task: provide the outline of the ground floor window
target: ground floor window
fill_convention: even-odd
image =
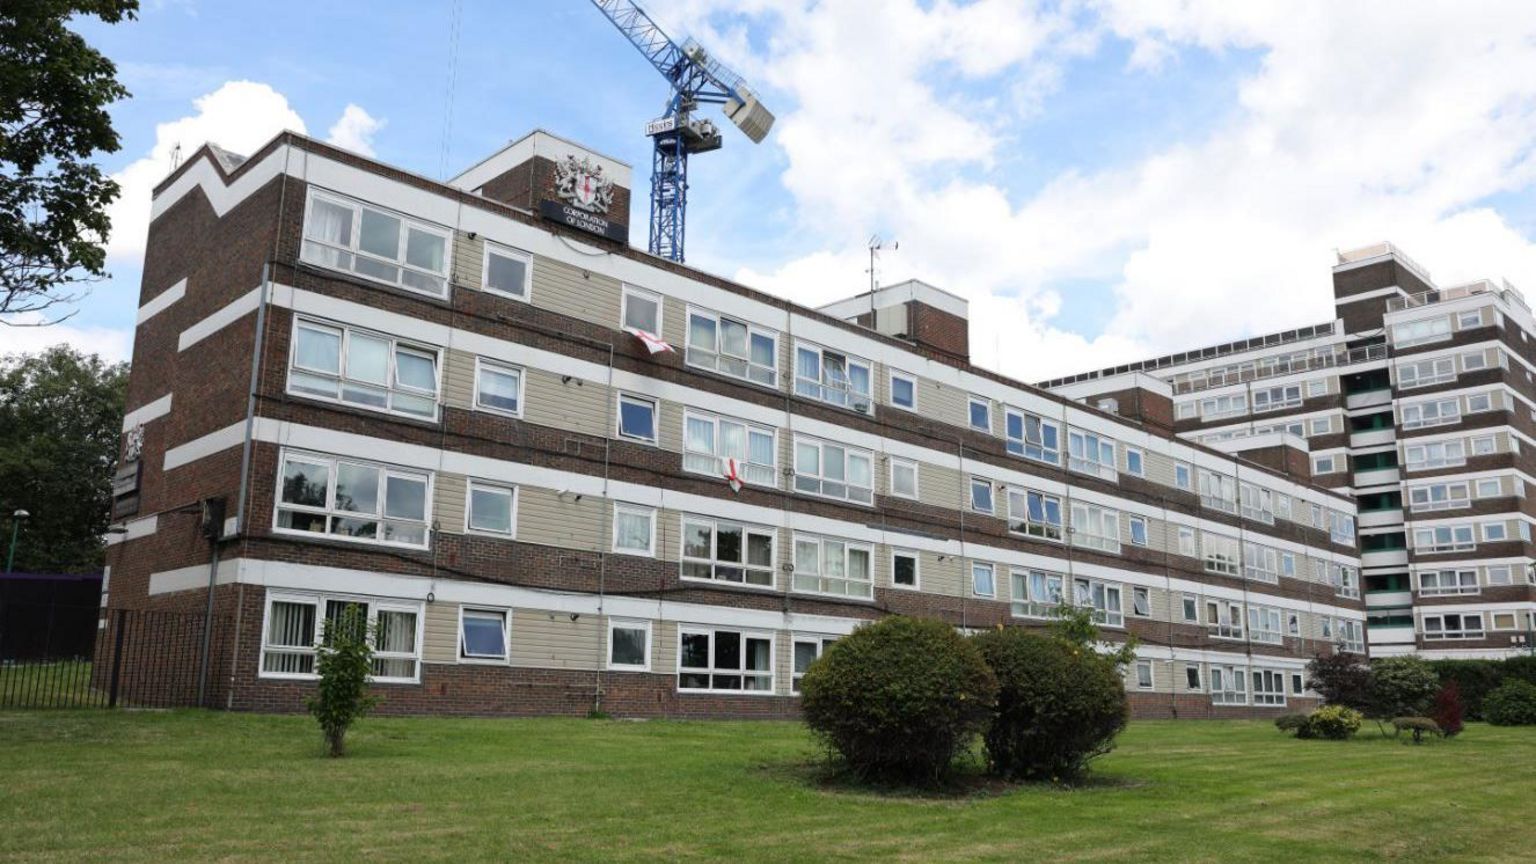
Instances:
[[[421,604],[341,596],[269,593],[264,627],[261,674],[266,677],[309,678],[315,676],[315,650],[324,638],[325,628],[334,624],[349,605],[359,606],[366,614],[374,648],[373,679],[388,683],[414,683],[419,679]]]
[[[681,627],[679,631],[678,685],[680,690],[773,693],[773,639],[772,635],[730,630]]]
[[[1253,700],[1254,705],[1285,706],[1286,699],[1283,674],[1277,671],[1256,669],[1251,672]]]
[[[1138,661],[1135,665],[1136,685],[1138,689],[1152,689],[1154,685],[1153,670],[1151,661]]]
[[[608,669],[622,671],[650,671],[650,623],[646,621],[635,621],[616,619],[610,619],[608,633]]]
[[[1210,686],[1212,703],[1222,705],[1243,705],[1247,703],[1244,671],[1241,667],[1213,665],[1210,668]]]
[[[460,617],[460,660],[481,662],[505,662],[507,658],[507,648],[508,614],[506,610],[461,608]]]
[[[791,684],[792,693],[799,694],[801,681],[811,663],[818,659],[837,639],[833,637],[807,636],[795,636],[793,644],[793,670]]]

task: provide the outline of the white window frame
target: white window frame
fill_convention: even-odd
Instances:
[[[1409,404],[1402,406],[1400,425],[1405,430],[1452,424],[1459,422],[1461,418],[1461,408],[1459,398],[1447,398]]]
[[[815,649],[815,656],[811,662],[813,663],[821,658],[829,647],[837,641],[839,637],[830,635],[796,633],[792,635],[790,659],[791,687],[790,691],[792,695],[799,695],[801,691],[801,681],[806,673],[797,668],[798,657],[796,649],[801,645],[813,645]]]
[[[619,326],[622,331],[633,333],[643,332],[659,337],[664,326],[665,302],[664,296],[657,292],[627,283],[621,283],[621,305]],[[655,330],[648,330],[628,323],[628,311],[631,297],[654,302],[656,309]]]
[[[1248,704],[1246,688],[1248,668],[1240,665],[1212,663],[1209,668],[1209,691],[1213,705],[1236,706],[1244,706]]]
[[[1414,550],[1424,553],[1438,553],[1468,551],[1475,549],[1477,544],[1475,526],[1468,524],[1430,526],[1415,528],[1413,532]],[[1444,540],[1440,539],[1442,532],[1446,532]]]
[[[411,677],[369,675],[369,682],[380,684],[415,684],[420,682],[423,662],[423,644],[425,604],[420,602],[334,593],[316,593],[268,590],[265,600],[258,678],[311,681],[319,678],[316,672],[303,673],[266,671],[266,658],[269,653],[314,656],[318,647],[323,644],[327,605],[331,602],[352,603],[366,606],[369,633],[375,633],[379,612],[409,613],[415,615],[414,652],[387,652],[374,648],[375,660],[413,660],[414,673]],[[278,602],[313,606],[314,610],[313,646],[273,646],[270,642],[273,604]]]
[[[690,305],[686,308],[684,354],[686,365],[761,386],[777,389],[779,385],[778,371],[780,338],[778,331],[756,325],[737,317]],[[721,342],[724,329],[723,320],[747,329],[747,353],[745,357],[724,352]],[[709,321],[713,324],[715,336],[715,349],[710,351],[693,343],[693,321],[695,317]],[[766,339],[772,343],[772,363],[767,365],[752,360],[752,347],[755,339]],[[742,364],[743,374],[738,374],[728,368],[734,363]]]
[[[1240,575],[1242,564],[1242,545],[1239,538],[1207,531],[1201,531],[1201,555],[1205,571],[1235,577]]]
[[[1152,663],[1150,660],[1137,660],[1135,664],[1135,679],[1137,690],[1154,690],[1155,681]]]
[[[1032,489],[1012,487],[1007,490],[1009,517],[1009,530],[1015,533],[1055,542],[1064,542],[1067,512],[1060,496]],[[1031,499],[1039,500],[1041,519],[1037,521],[1032,517],[1030,505]],[[1050,509],[1055,509],[1057,519],[1053,523],[1049,518]]]
[[[967,407],[967,424],[970,429],[983,432],[989,434],[993,433],[992,407],[991,400],[971,394],[968,398]],[[986,422],[984,427],[976,424],[974,418],[974,410],[979,406],[984,413]]]
[[[1398,348],[1447,340],[1452,338],[1451,320],[1449,316],[1441,316],[1394,324],[1391,328],[1391,344]]]
[[[821,498],[843,501],[868,506],[874,506],[874,455],[872,451],[808,436],[796,435],[794,442],[794,487],[797,492]],[[868,465],[869,487],[857,486],[850,481],[850,467],[860,458]],[[842,452],[842,480],[827,479],[828,449]],[[817,472],[813,473],[801,471],[800,450],[802,446],[817,448]],[[832,494],[825,491],[829,483],[834,487],[843,486],[844,494]]]
[[[476,361],[472,407],[476,411],[491,413],[521,419],[525,403],[527,372],[521,367],[489,360],[477,356]],[[481,400],[481,388],[482,374],[488,371],[500,375],[515,375],[517,379],[517,408],[514,412],[498,406],[483,404]]]
[[[899,457],[889,457],[887,467],[889,492],[892,496],[912,500],[920,500],[920,487],[918,463],[916,461]],[[912,481],[910,494],[898,490],[897,477],[898,468],[911,472]]]
[[[610,536],[610,547],[614,554],[653,558],[657,555],[657,543],[656,539],[658,515],[657,509],[649,506],[619,502],[613,504],[613,515]],[[632,515],[644,515],[649,521],[648,547],[643,550],[619,546],[619,517],[621,513]]]
[[[725,475],[727,458],[723,453],[725,437],[724,428],[728,426],[742,427],[741,437],[746,449],[744,457],[738,460],[737,476],[743,483],[777,489],[779,475],[777,461],[779,446],[778,429],[722,415],[706,412],[689,407],[684,409],[683,426],[683,470],[721,480]],[[691,423],[708,424],[711,428],[711,451],[704,451],[693,448],[689,428]],[[766,464],[751,461],[753,436],[767,436],[770,440],[769,454],[772,461]],[[702,468],[704,460],[711,463],[709,471]]]
[[[1069,529],[1072,545],[1117,554],[1121,551],[1118,511],[1074,499],[1069,506]]]
[[[1272,669],[1252,668],[1250,672],[1252,679],[1252,699],[1254,705],[1276,707],[1286,706],[1286,673]]]
[[[918,386],[918,377],[892,368],[888,372],[888,401],[892,408],[915,413],[919,411]],[[912,397],[911,405],[903,405],[897,401],[895,394],[897,380],[902,381],[910,385]]]
[[[1478,571],[1473,567],[1422,570],[1417,573],[1419,594],[1426,597],[1437,596],[1455,596],[1480,594],[1481,590]]]
[[[1071,580],[1072,590],[1069,600],[1073,605],[1090,610],[1094,621],[1102,626],[1116,628],[1124,628],[1125,622],[1124,584],[1081,576],[1076,576]],[[1095,603],[1095,592],[1100,589],[1105,602],[1102,608]],[[1110,596],[1115,599],[1111,609]],[[1086,589],[1086,603],[1083,594]]]
[[[620,440],[655,446],[659,440],[660,408],[659,399],[621,391],[615,394],[615,421],[614,434]],[[626,402],[648,406],[651,412],[651,422],[650,437],[645,437],[631,434],[624,431],[623,407]]]
[[[749,696],[772,696],[776,694],[777,633],[746,628],[702,626],[680,623],[677,629],[676,677],[675,685],[679,694],[703,694],[728,693]],[[740,639],[741,666],[734,669],[715,666],[716,644],[719,633],[735,633]],[[690,635],[707,635],[709,639],[709,665],[705,667],[683,667],[683,640]],[[768,641],[768,670],[747,670],[747,643],[749,639]],[[702,688],[682,686],[684,675],[707,675],[711,686]],[[716,676],[741,678],[741,688],[717,688],[713,686]],[[749,689],[744,686],[749,678],[767,680],[767,689]]]
[[[1252,641],[1266,644],[1283,645],[1285,636],[1285,622],[1283,610],[1276,607],[1257,605],[1249,605],[1247,609],[1248,638]]]
[[[899,590],[920,591],[922,583],[921,572],[921,556],[918,551],[900,548],[890,548],[890,565],[891,569],[890,583],[892,588]],[[898,557],[910,558],[913,563],[913,583],[909,585],[903,584],[896,581],[896,561]]]
[[[791,583],[792,592],[799,594],[845,598],[867,601],[874,600],[874,545],[866,542],[797,532],[792,537],[791,560],[793,564]],[[809,576],[817,582],[817,588],[802,587],[802,580],[807,577],[800,566],[801,559],[800,551],[802,544],[815,544],[817,551],[817,571]],[[849,574],[853,551],[860,551],[864,553],[868,569],[865,580],[855,579]],[[829,574],[828,560],[833,547],[841,547],[842,552],[841,575]],[[829,582],[841,583],[843,591],[826,590]],[[868,593],[850,593],[849,589],[858,586]]]
[[[1401,363],[1397,368],[1398,390],[1404,390],[1430,386],[1455,380],[1457,376],[1455,358],[1450,356]]]
[[[464,533],[512,539],[516,537],[518,520],[518,486],[469,478],[465,484]],[[509,525],[506,531],[476,527],[473,519],[474,501],[474,494],[477,489],[497,495],[504,493],[509,497]]]
[[[274,497],[273,532],[277,534],[360,544],[416,549],[430,548],[433,531],[432,511],[435,475],[431,472],[392,466],[384,463],[301,450],[283,449],[277,461],[276,493]],[[388,482],[391,478],[424,483],[423,495],[422,542],[414,543],[332,533],[329,529],[332,519],[357,519],[377,521],[381,532],[386,521],[417,523],[415,519],[386,516]],[[370,513],[336,509],[335,502],[338,469],[343,463],[379,471],[378,509]],[[285,470],[289,460],[312,464],[324,463],[327,467],[326,503],[323,507],[285,503],[282,499]],[[314,515],[325,519],[327,531],[313,531],[282,527],[279,523],[280,515],[285,510],[300,514]]]
[[[1125,450],[1126,458],[1126,473],[1133,476],[1145,478],[1146,474],[1145,465],[1145,453],[1141,448],[1127,446]]]
[[[605,651],[605,668],[610,671],[625,672],[652,672],[653,638],[652,621],[644,619],[620,618],[609,617],[607,621]],[[638,630],[644,631],[644,661],[641,665],[616,663],[613,658],[614,642],[613,634],[615,629]]]
[[[1146,517],[1140,516],[1130,516],[1129,521],[1129,542],[1134,546],[1145,548],[1149,546],[1149,523]],[[1138,541],[1138,525],[1140,529],[1140,538]]]
[[[531,302],[533,279],[533,255],[526,251],[487,240],[484,244],[484,250],[482,256],[482,268],[481,291],[521,302]],[[524,277],[521,293],[514,293],[489,285],[491,255],[521,261],[524,266]]]
[[[1070,578],[1064,573],[1036,568],[1024,568],[1014,567],[1010,572],[1012,594],[1010,604],[1010,612],[1013,617],[1032,618],[1049,618],[1061,604],[1070,602],[1069,594]],[[1054,600],[1052,592],[1054,586]]]
[[[731,519],[722,519],[692,514],[683,514],[680,519],[680,530],[678,548],[680,580],[704,584],[726,585],[763,590],[776,590],[775,562],[778,558],[778,531],[772,527],[753,524]],[[731,529],[739,529],[742,536],[742,558],[740,562],[724,561],[719,558],[719,539],[721,526]],[[708,528],[710,535],[710,557],[691,556],[687,553],[689,523]],[[747,563],[751,535],[768,538],[769,560],[767,565],[755,565]],[[738,580],[722,578],[720,574],[722,568],[740,570],[742,578]],[[767,574],[767,583],[749,582],[746,577],[748,571]],[[689,575],[689,564],[699,567],[709,567],[710,576]]]
[[[470,605],[459,606],[457,638],[457,662],[461,664],[484,665],[508,665],[511,657],[511,626],[512,610],[508,608]],[[464,621],[467,616],[496,617],[500,619],[503,649],[501,655],[473,655],[468,653],[465,641]]]
[[[434,423],[440,420],[443,385],[443,351],[439,347],[356,326],[296,315],[290,332],[291,340],[287,373],[285,377],[286,392],[293,396],[366,411]],[[349,377],[347,368],[351,341],[358,337],[387,342],[386,383],[382,385],[362,379]],[[327,331],[337,339],[337,372],[302,366],[299,361],[299,332],[305,328],[315,331]],[[433,368],[433,389],[428,391],[401,383],[398,368],[399,355],[403,352],[421,357],[430,357]],[[295,374],[322,379],[336,384],[336,395],[327,395],[311,389],[299,389],[295,383]],[[394,407],[396,396],[429,400],[433,407],[429,415]],[[344,398],[349,385],[356,388],[382,394],[386,404],[382,406]]]
[[[352,277],[422,295],[443,299],[449,294],[449,276],[453,271],[454,241],[450,229],[411,217],[385,207],[321,190],[312,186],[309,190],[305,208],[305,220],[301,236],[301,260],[307,264],[347,274]],[[407,263],[404,256],[387,260],[373,253],[360,250],[362,212],[366,208],[400,222],[400,232],[397,249],[406,250],[411,229],[438,238],[443,242],[443,259],[442,272],[438,273]],[[349,208],[352,212],[352,238],[348,247],[337,246],[327,241],[311,238],[308,232],[316,201],[323,201],[334,206]],[[397,268],[399,274],[394,281],[358,271],[355,265],[344,267],[318,259],[310,254],[310,244],[330,250],[337,255],[347,255],[354,262],[360,257]],[[441,285],[440,290],[433,291],[406,284],[404,276],[408,271],[429,280],[436,279]]]
[[[1005,422],[1004,427],[1006,451],[1011,454],[1046,464],[1060,465],[1062,453],[1062,427],[1060,423],[1030,412],[1004,405]],[[1018,437],[1012,433],[1016,418],[1018,427]]]
[[[1461,481],[1426,483],[1408,487],[1409,499],[1409,508],[1411,512],[1428,512],[1446,510],[1463,509],[1472,506],[1468,481]],[[1436,496],[1437,491],[1442,492],[1440,496]]]
[[[1191,464],[1183,462],[1176,462],[1174,468],[1174,484],[1176,488],[1188,491],[1193,491],[1194,485],[1194,469]]]
[[[1132,601],[1129,613],[1132,617],[1147,618],[1151,617],[1150,588],[1143,586],[1132,586]]]
[[[996,511],[996,498],[994,484],[990,481],[982,477],[972,476],[969,480],[968,506],[972,511],[992,516]],[[984,501],[978,501],[978,492],[984,492]]]
[[[1068,434],[1068,466],[1070,470],[1102,478],[1113,482],[1119,478],[1116,459],[1117,444],[1115,440],[1094,432],[1069,427]]]
[[[1479,639],[1486,638],[1487,631],[1484,620],[1485,616],[1480,610],[1471,612],[1424,614],[1421,619],[1420,633],[1426,641],[1449,641]],[[1455,619],[1458,625],[1452,630],[1448,625],[1451,619]],[[1475,620],[1475,626],[1467,626]],[[1431,621],[1436,623],[1431,628]]]
[[[1298,406],[1302,404],[1302,392],[1300,384],[1289,384],[1254,389],[1252,395],[1252,413],[1257,414]]]
[[[1410,472],[1460,466],[1466,463],[1467,456],[1465,442],[1459,439],[1406,444],[1404,448],[1404,466],[1406,471]],[[1491,440],[1491,435],[1473,439],[1474,443],[1481,440]]]
[[[792,358],[793,392],[798,396],[864,414],[870,414],[872,409],[875,366],[870,360],[845,352],[804,341],[797,341]],[[801,377],[799,359],[802,351],[817,354],[817,380]],[[827,372],[828,354],[842,358],[845,375],[841,383],[829,380]],[[851,369],[862,368],[870,390],[861,391],[854,389]]]
[[[973,597],[992,599],[997,596],[997,583],[996,574],[997,568],[995,564],[988,562],[972,561],[970,568],[970,580]],[[985,573],[986,579],[990,586],[990,590],[983,591],[978,577],[981,573]]]

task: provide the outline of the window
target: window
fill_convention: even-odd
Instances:
[[[1239,488],[1241,513],[1242,517],[1270,524],[1274,524],[1273,496],[1271,491],[1248,483],[1242,483]]]
[[[1299,637],[1301,632],[1300,627],[1300,617],[1298,613],[1294,612],[1287,613],[1287,635],[1294,637]]]
[[[1234,576],[1238,575],[1240,545],[1237,538],[1206,532],[1202,532],[1202,547],[1205,571]]]
[[[689,365],[772,387],[777,387],[777,370],[778,336],[777,332],[708,311],[690,308],[685,357]]]
[[[973,595],[980,597],[994,597],[996,593],[995,572],[994,565],[989,563],[973,562],[971,568]]]
[[[1113,441],[1098,435],[1077,430],[1069,430],[1069,469],[1113,480],[1117,478],[1115,455],[1115,445]]]
[[[433,420],[437,418],[439,351],[432,347],[408,343],[393,337],[296,318],[288,379],[288,392],[380,411]]]
[[[1153,671],[1151,661],[1140,660],[1136,662],[1135,666],[1136,684],[1139,689],[1153,689]]]
[[[1488,368],[1488,362],[1484,353],[1480,352],[1474,352],[1461,355],[1461,362],[1463,371],[1476,371]]]
[[[1487,583],[1490,585],[1507,585],[1511,584],[1511,568],[1505,564],[1498,566],[1491,566],[1487,568],[1486,573]]]
[[[919,555],[915,552],[900,550],[892,550],[892,584],[897,587],[915,589],[920,588],[919,569]]]
[[[1482,533],[1484,542],[1500,542],[1508,539],[1508,534],[1507,525],[1501,522],[1490,522],[1482,524]]]
[[[688,515],[682,521],[681,577],[685,579],[709,580],[766,587],[773,587],[774,529]]]
[[[1134,516],[1129,518],[1129,525],[1130,541],[1133,545],[1143,547],[1148,546],[1148,525],[1147,521],[1144,517]]]
[[[991,406],[990,401],[976,396],[969,397],[968,410],[970,428],[980,431],[990,433],[992,429],[991,412]]]
[[[1278,583],[1279,571],[1279,553],[1276,549],[1252,542],[1244,542],[1244,575],[1246,579],[1274,584]]]
[[[622,285],[621,328],[627,331],[659,335],[661,331],[662,311],[662,299],[660,295],[629,285]]]
[[[1186,680],[1186,689],[1199,691],[1198,690],[1202,689],[1200,667],[1196,664],[1186,664],[1185,668]]]
[[[1314,436],[1327,435],[1331,430],[1331,418],[1327,417],[1321,417],[1319,418],[1312,418],[1309,422],[1309,435]]]
[[[791,683],[791,692],[799,693],[802,679],[812,663],[837,641],[834,637],[796,636],[793,643],[793,667]]]
[[[1199,474],[1201,501],[1204,506],[1234,514],[1238,512],[1238,500],[1237,483],[1234,477],[1201,470]]]
[[[528,300],[531,287],[532,256],[528,253],[487,242],[485,246],[482,286],[486,291],[521,300]]]
[[[1409,491],[1410,509],[1414,511],[1429,511],[1465,508],[1471,506],[1467,482],[1455,482],[1453,483],[1439,483],[1410,487]]]
[[[353,541],[424,548],[428,545],[427,512],[431,475],[372,463],[307,454],[288,452],[282,458],[281,488],[276,516],[276,531],[283,533],[320,534]]]
[[[1257,705],[1282,706],[1286,704],[1285,684],[1283,673],[1271,670],[1262,670],[1256,669],[1251,672],[1253,688],[1253,703]]]
[[[1194,401],[1179,402],[1176,406],[1176,419],[1183,420],[1188,419],[1192,419],[1198,416],[1200,406],[1198,402]]]
[[[1314,476],[1320,476],[1334,473],[1337,469],[1336,464],[1336,457],[1332,455],[1326,456],[1315,456],[1313,459],[1313,472]]]
[[[1064,600],[1064,575],[1057,573],[1035,569],[1016,569],[1011,572],[1012,588],[1011,611],[1014,616],[1025,617],[1048,617]]]
[[[1511,630],[1516,629],[1516,617],[1515,613],[1509,612],[1496,612],[1491,615],[1492,622],[1491,629],[1496,630]]]
[[[892,457],[889,461],[891,495],[915,500],[919,497],[918,488],[918,476],[917,463],[910,460]]]
[[[1471,447],[1473,455],[1488,455],[1497,452],[1497,444],[1495,436],[1480,436],[1470,439]],[[1454,442],[1459,445],[1460,442]]]
[[[1182,617],[1185,622],[1198,622],[1198,602],[1196,597],[1189,595],[1183,595],[1181,603],[1181,607]]]
[[[1150,596],[1149,589],[1144,587],[1133,587],[1133,595],[1132,614],[1139,617],[1150,617]]]
[[[1282,409],[1300,405],[1302,400],[1301,388],[1299,384],[1278,386],[1267,388],[1256,388],[1253,392],[1253,413],[1258,413]]]
[[[708,629],[683,626],[679,628],[678,685],[680,691],[713,691],[763,693],[773,693],[773,639],[771,635],[720,629]]]
[[[1140,449],[1127,447],[1126,450],[1126,469],[1129,474],[1140,477],[1145,477],[1144,453]]]
[[[1494,395],[1490,393],[1480,393],[1467,396],[1467,413],[1478,413],[1493,410],[1495,403]],[[1502,405],[1502,400],[1498,400],[1498,404]]]
[[[1457,325],[1458,329],[1467,329],[1481,326],[1481,309],[1464,311],[1457,314]]]
[[[685,470],[704,474],[718,479],[729,475],[729,460],[735,460],[735,474],[742,482],[775,488],[778,484],[776,434],[773,429],[729,418],[707,414],[687,408],[684,419],[684,447],[683,466]]]
[[[1192,481],[1192,468],[1189,464],[1183,463],[1175,463],[1175,486],[1180,489],[1187,490],[1192,490],[1193,486]]]
[[[1414,542],[1416,549],[1422,552],[1445,552],[1470,550],[1475,548],[1473,529],[1471,525],[1458,525],[1456,526],[1440,526],[1429,528],[1422,528],[1414,530]]]
[[[1280,518],[1288,520],[1292,519],[1292,500],[1290,496],[1276,493],[1274,497],[1276,515]]]
[[[1456,376],[1455,362],[1452,356],[1401,364],[1397,369],[1399,389],[1410,389],[1438,384],[1454,380]]]
[[[1179,554],[1195,558],[1198,554],[1195,529],[1187,526],[1179,526],[1177,531],[1178,539],[1178,550]]]
[[[1200,401],[1200,411],[1202,418],[1211,419],[1245,413],[1247,409],[1247,399],[1245,394],[1237,394],[1208,397]]]
[[[473,533],[485,533],[509,537],[515,535],[516,488],[490,484],[471,479],[467,485],[466,530]]]
[[[1241,667],[1214,665],[1210,667],[1211,702],[1218,705],[1244,705],[1247,701],[1245,689],[1245,673]]]
[[[616,503],[614,507],[613,526],[613,548],[616,553],[655,557],[655,511],[651,508]]]
[[[651,622],[619,619],[608,619],[608,669],[618,671],[631,671],[650,672],[651,652]]]
[[[1252,641],[1270,644],[1283,644],[1282,613],[1278,608],[1260,606],[1249,606],[1248,613],[1249,636]]]
[[[1337,567],[1335,584],[1336,588],[1336,594],[1343,597],[1360,598],[1360,589],[1357,571],[1351,567],[1340,565],[1329,565]]]
[[[1120,552],[1119,525],[1119,517],[1116,511],[1097,506],[1079,502],[1072,502],[1070,506],[1072,541],[1074,545],[1115,553]]]
[[[1496,478],[1489,478],[1475,481],[1475,493],[1477,498],[1492,498],[1502,496],[1502,485],[1500,480]]]
[[[1464,442],[1457,440],[1418,444],[1405,445],[1404,454],[1405,466],[1408,471],[1426,470],[1464,465],[1466,460]],[[1474,438],[1474,450],[1478,440]],[[1491,444],[1492,438],[1486,440]]]
[[[1030,413],[1006,409],[1005,419],[1006,446],[1009,453],[1054,465],[1060,463],[1059,429],[1057,424]]]
[[[1355,545],[1355,522],[1354,517],[1347,513],[1329,510],[1329,518],[1330,538],[1334,543],[1344,545]]]
[[[795,591],[867,599],[873,597],[871,569],[872,548],[867,544],[824,538],[796,535],[792,582]]]
[[[305,262],[344,271],[406,289],[439,297],[446,297],[448,266],[448,230],[402,217],[368,205],[311,190],[301,255]]]
[[[460,622],[459,657],[461,661],[476,662],[506,662],[508,654],[508,617],[507,610],[479,609],[460,607]]]
[[[1455,399],[1447,399],[1406,405],[1402,409],[1402,428],[1407,429],[1420,428],[1459,422],[1460,417],[1459,402]]]
[[[1395,346],[1401,347],[1438,341],[1450,338],[1451,332],[1450,320],[1447,316],[1430,319],[1397,324],[1392,327],[1392,341]]]
[[[1307,382],[1306,386],[1308,398],[1317,397],[1327,395],[1329,388],[1329,383],[1328,379],[1316,379]]]
[[[475,389],[475,406],[480,409],[520,417],[523,400],[523,370],[492,363],[477,357]]]
[[[890,401],[893,406],[910,410],[917,410],[917,388],[916,379],[903,373],[892,370],[890,374],[889,384],[890,388]]]
[[[974,511],[990,514],[994,512],[993,491],[991,482],[982,478],[972,477],[970,483],[970,506]]]
[[[1422,596],[1441,596],[1480,593],[1476,569],[1425,571],[1419,573],[1419,591]]]
[[[798,344],[796,348],[795,379],[795,394],[862,412],[869,412],[870,397],[871,366],[868,361],[806,344]]]
[[[796,491],[869,505],[873,500],[872,479],[872,452],[806,438],[796,438],[795,484]]]
[[[1482,613],[1463,614],[1425,615],[1422,621],[1424,639],[1434,641],[1452,639],[1482,639],[1485,635]]]
[[[656,443],[656,420],[657,406],[654,400],[629,394],[619,393],[618,398],[618,433],[621,438],[652,444]]]
[[[1122,606],[1122,590],[1121,586],[1084,578],[1076,578],[1074,582],[1074,604],[1092,610],[1095,622],[1108,626],[1119,627],[1124,626],[1124,618]]]
[[[367,617],[374,655],[371,673],[374,681],[386,683],[415,683],[419,677],[420,605],[327,595],[308,595],[269,593],[263,638],[262,677],[311,678],[315,676],[315,648],[324,640],[324,628],[335,624],[348,606],[359,606]]]
[[[1241,604],[1229,601],[1206,600],[1206,624],[1211,636],[1216,638],[1235,639],[1243,639],[1243,617]]]

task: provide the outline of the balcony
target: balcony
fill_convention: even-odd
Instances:
[[[1387,313],[1417,308],[1483,294],[1493,295],[1500,300],[1513,304],[1521,308],[1529,308],[1518,290],[1505,280],[1501,287],[1490,280],[1485,279],[1463,284],[1401,297],[1388,298],[1387,305]]]
[[[1353,410],[1387,405],[1391,402],[1392,393],[1389,387],[1350,394],[1346,398],[1346,408]]]
[[[1361,555],[1361,568],[1368,569],[1382,567],[1406,567],[1408,562],[1408,551],[1404,549],[1387,549],[1374,551],[1364,551]]]
[[[1320,369],[1336,368],[1372,361],[1384,361],[1387,357],[1387,347],[1383,344],[1348,350],[1335,346],[1322,347],[1286,356],[1258,359],[1225,366],[1179,374],[1171,380],[1175,395],[1182,395],[1235,384],[1245,383]]]
[[[1400,480],[1400,472],[1398,467],[1390,467],[1356,471],[1353,478],[1353,486],[1357,488],[1370,487],[1391,484],[1397,484]]]
[[[1367,610],[1388,607],[1409,607],[1413,602],[1411,592],[1405,590],[1399,591],[1383,591],[1367,591],[1365,597]]]
[[[1357,526],[1362,529],[1397,526],[1403,524],[1404,520],[1403,512],[1401,508],[1361,511],[1357,514]]]
[[[1367,639],[1372,648],[1381,645],[1412,645],[1415,641],[1415,628],[1411,625],[1367,626]]]
[[[1392,444],[1395,440],[1395,429],[1390,428],[1361,431],[1351,433],[1350,446],[1357,448]]]

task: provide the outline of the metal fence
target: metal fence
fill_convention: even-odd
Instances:
[[[20,609],[9,603],[3,620],[24,620],[29,613],[53,615],[46,641],[39,645],[35,628],[8,628],[0,631],[0,708],[104,708],[123,707],[162,708],[219,705],[228,673],[225,619],[215,615],[210,625],[206,615],[147,610],[93,609],[83,625],[58,626],[60,621],[79,622],[82,617],[51,603],[50,608]],[[203,648],[206,628],[209,647],[205,668]],[[90,629],[84,634],[77,632],[82,626]],[[7,629],[16,634],[9,640]]]

